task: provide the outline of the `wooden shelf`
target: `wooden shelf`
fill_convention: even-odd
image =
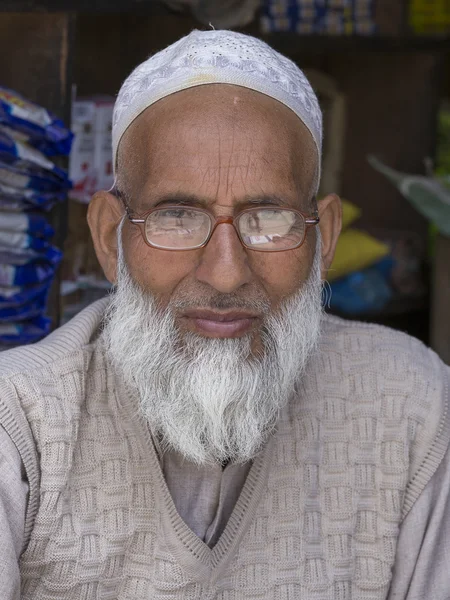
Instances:
[[[0,5],[0,12],[66,12],[89,13],[137,13],[142,12],[151,13],[155,11],[159,13],[163,12],[166,13],[171,11],[161,2],[157,0],[1,0]]]
[[[260,35],[261,37],[280,52],[304,54],[338,53],[373,52],[446,52],[450,51],[450,36],[415,36],[411,35],[399,37],[377,36],[352,36],[338,35],[334,36],[308,35],[298,35],[294,33],[275,33]]]

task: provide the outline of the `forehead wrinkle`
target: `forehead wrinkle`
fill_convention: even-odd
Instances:
[[[151,171],[157,171],[169,163],[184,169],[196,169],[199,174],[202,170],[202,183],[212,182],[213,177],[226,175],[227,193],[238,181],[247,186],[250,169],[257,167],[259,174],[263,168],[258,162],[265,164],[273,171],[280,170],[285,179],[288,172],[301,197],[307,196],[313,182],[317,166],[315,146],[309,131],[295,114],[275,100],[246,89],[221,84],[216,86],[205,86],[173,94],[150,107],[139,116],[126,133],[119,147],[120,172],[133,189],[134,196],[147,186]],[[199,148],[199,152],[191,152],[186,159],[179,153],[171,154],[171,145],[163,144],[153,156],[151,151],[154,137],[161,136],[160,123],[174,139],[187,140],[187,144]],[[201,164],[203,158],[201,148],[204,143],[201,132],[206,130],[219,140],[208,151],[217,152],[218,171],[211,163],[204,171]],[[243,137],[246,146],[238,154],[234,152],[236,131],[245,132],[250,125],[255,129],[255,135]],[[282,138],[282,145],[268,146],[268,137],[270,131]],[[221,153],[229,142],[227,165],[221,165]],[[173,108],[179,108],[183,115],[182,119],[173,119]],[[259,138],[263,145],[255,157],[255,142]],[[234,88],[232,99],[224,92],[224,88]],[[192,96],[205,100],[202,104],[192,100]],[[205,96],[204,91],[209,87],[211,92]],[[199,116],[203,124],[199,128]],[[182,185],[181,174],[178,180]],[[240,102],[235,102],[237,96]]]

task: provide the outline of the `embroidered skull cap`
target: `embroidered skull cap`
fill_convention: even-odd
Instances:
[[[114,108],[112,134],[113,164],[116,169],[118,146],[123,135],[132,122],[147,108],[159,100],[176,92],[201,85],[223,83],[236,85],[260,92],[284,104],[294,112],[309,130],[317,147],[319,171],[316,182],[316,193],[320,176],[320,166],[322,143],[322,115],[316,95],[304,74],[293,61],[280,54],[263,41],[251,36],[227,30],[214,30],[202,31],[194,30],[188,35],[150,57],[134,69],[124,82],[117,97]]]

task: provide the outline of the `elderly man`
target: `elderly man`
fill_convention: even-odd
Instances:
[[[194,32],[141,64],[124,83],[116,102],[113,135],[116,188],[97,193],[90,204],[89,221],[99,260],[116,293],[96,303],[37,345],[4,353],[0,360],[0,410],[2,458],[0,464],[0,595],[2,600],[156,600],[318,600],[445,599],[450,597],[449,418],[448,368],[418,341],[388,329],[324,316],[321,306],[321,287],[332,259],[340,227],[340,203],[335,194],[315,202],[320,174],[321,116],[316,97],[299,68],[259,40],[227,31]]]

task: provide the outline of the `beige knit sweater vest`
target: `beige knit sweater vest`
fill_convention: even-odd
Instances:
[[[257,600],[381,600],[387,596],[400,524],[440,462],[449,441],[447,372],[434,354],[409,337],[382,328],[325,317],[321,345],[296,396],[281,419],[277,431],[253,465],[235,509],[217,545],[211,551],[179,518],[164,480],[146,425],[137,415],[136,401],[109,367],[94,336],[106,304],[100,301],[39,345],[5,354],[0,360],[0,421],[16,444],[23,459],[30,484],[30,500],[27,521],[28,544],[21,558],[22,600]]]

